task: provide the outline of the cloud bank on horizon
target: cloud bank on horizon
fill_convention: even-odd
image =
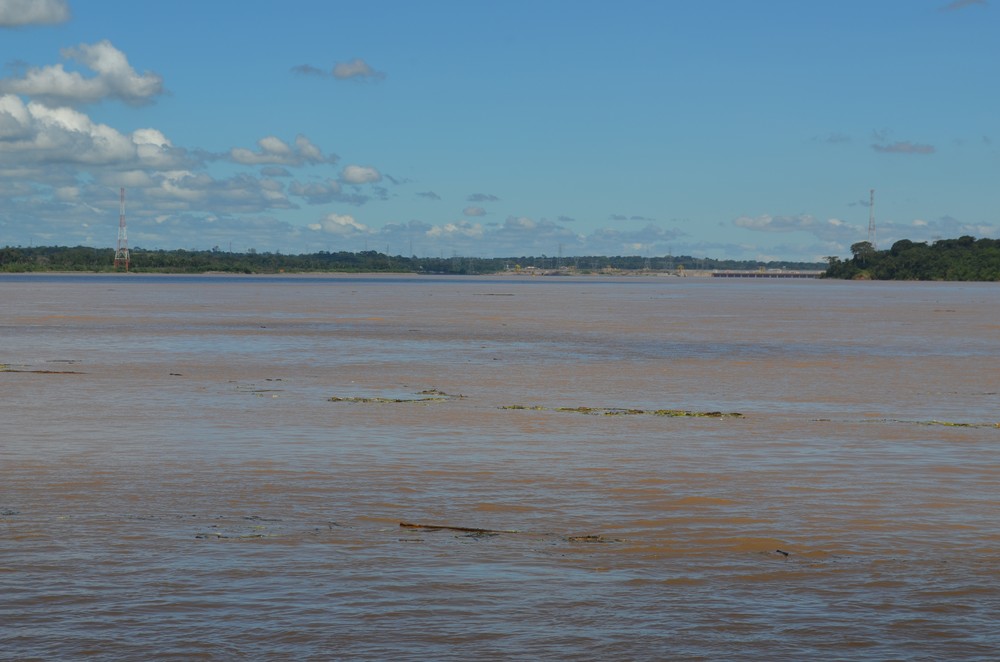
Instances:
[[[397,1],[375,7],[297,2],[245,6],[235,0],[151,2],[134,14],[107,2],[70,3],[66,0],[0,0],[0,245],[114,245],[117,233],[119,187],[127,188],[129,235],[132,247],[304,252],[372,249],[397,254],[481,256],[675,254],[741,259],[821,260],[867,238],[868,190],[874,188],[880,248],[902,238],[924,241],[963,235],[1000,237],[996,114],[997,13],[987,0],[810,3],[723,1],[725,11],[692,3],[627,1],[621,8],[570,3],[488,5],[447,0],[428,9]]]

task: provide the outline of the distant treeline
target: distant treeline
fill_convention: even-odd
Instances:
[[[591,273],[612,270],[654,271],[707,269],[730,270],[785,269],[822,270],[822,263],[802,262],[769,262],[722,260],[684,256],[646,257],[638,256],[528,257],[490,258],[458,257],[443,258],[391,256],[374,251],[352,252],[323,252],[295,255],[250,251],[246,253],[235,253],[218,250],[146,250],[137,248],[130,251],[130,271],[149,273],[197,273],[216,272],[255,274],[290,272],[321,272],[451,274],[459,275],[488,274],[511,270],[537,270]],[[0,247],[0,272],[80,271],[97,272],[114,272],[114,248],[54,247]]]
[[[902,240],[895,242],[889,250],[878,251],[867,241],[857,243],[851,246],[853,257],[845,261],[835,257],[828,258],[829,265],[824,277],[848,279],[902,280],[983,281],[1000,281],[1000,240],[963,236],[956,239],[937,240],[931,244]]]

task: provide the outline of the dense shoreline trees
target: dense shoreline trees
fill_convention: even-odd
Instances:
[[[929,244],[910,241],[905,239],[895,242],[890,249],[878,251],[867,241],[859,242],[851,246],[852,258],[843,261],[836,257],[829,257],[825,277],[843,279],[971,281],[1000,281],[1000,240],[963,236],[956,239],[942,239]]]
[[[131,251],[131,271],[146,273],[203,273],[210,272],[256,274],[282,273],[404,273],[470,275],[534,269],[555,273],[597,273],[609,271],[749,270],[771,269],[820,270],[825,265],[809,262],[769,262],[709,259],[686,256],[585,256],[573,257],[529,256],[498,258],[392,256],[374,251],[350,252],[346,251],[291,255],[251,250],[243,254],[218,250],[145,250],[137,247]],[[828,258],[824,277],[839,279],[981,281],[1000,281],[1000,240],[964,236],[927,243],[899,240],[888,250],[877,250],[865,240],[851,246],[852,257],[845,260],[832,256]],[[0,248],[0,272],[114,272],[114,251],[110,248],[42,246]]]
[[[257,274],[289,272],[302,273],[340,272],[345,273],[402,273],[467,275],[499,273],[504,271],[532,269],[581,273],[592,273],[610,270],[657,271],[712,269],[726,270],[789,269],[820,270],[824,265],[810,262],[772,262],[720,260],[687,256],[646,257],[638,256],[589,256],[573,257],[529,256],[497,258],[391,256],[374,251],[352,252],[323,252],[295,255],[260,252],[235,253],[218,250],[146,250],[137,248],[131,250],[131,271],[146,273],[202,273],[211,272]],[[53,247],[0,247],[0,272],[114,272],[114,248]]]

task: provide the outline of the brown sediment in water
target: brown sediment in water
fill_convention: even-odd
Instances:
[[[4,622],[24,657],[44,657],[58,648],[69,658],[99,649],[110,657],[321,657],[335,649],[346,658],[445,658],[472,645],[486,657],[575,658],[582,651],[636,659],[652,659],[690,641],[678,658],[843,657],[847,638],[875,657],[982,657],[994,625],[997,483],[995,288],[944,284],[569,282],[557,284],[478,280],[214,279],[116,282],[15,284],[1,280],[4,367],[45,373],[1,378],[0,568],[5,586]]]

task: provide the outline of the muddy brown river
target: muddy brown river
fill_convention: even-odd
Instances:
[[[168,276],[132,275],[0,275],[0,660],[543,659],[993,660],[1000,649],[1000,290],[996,284],[719,280],[700,278]]]

